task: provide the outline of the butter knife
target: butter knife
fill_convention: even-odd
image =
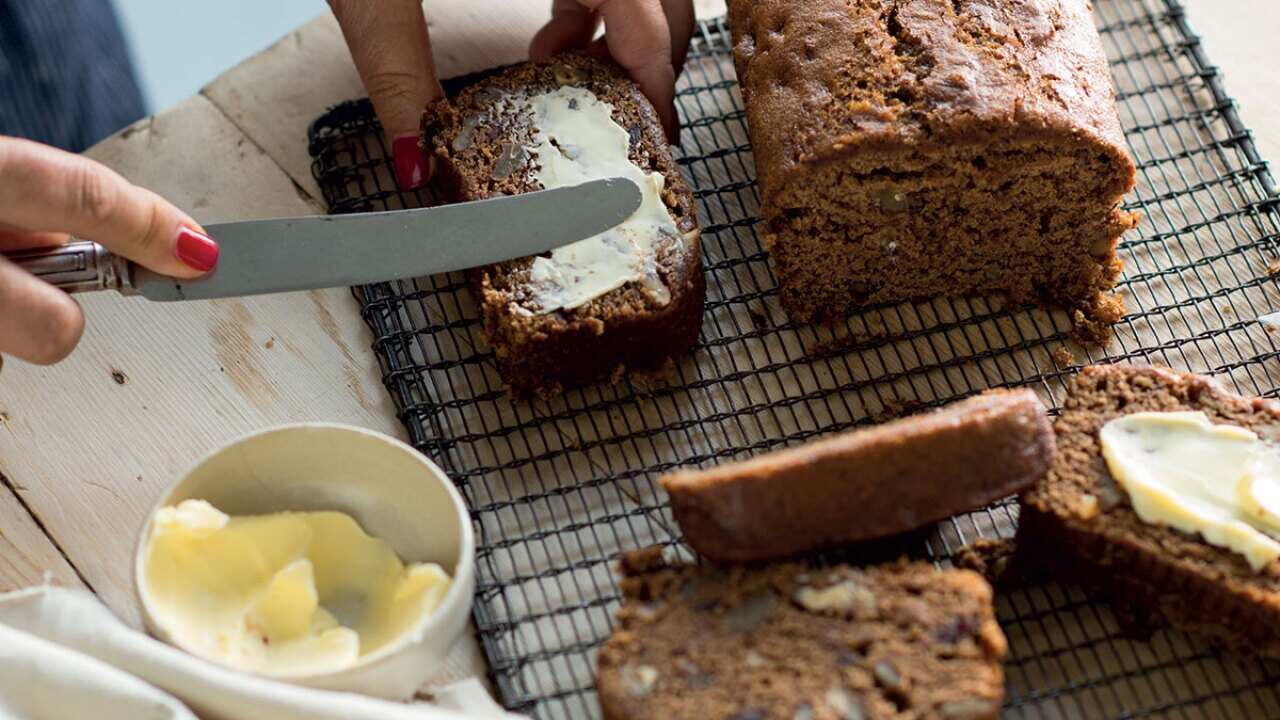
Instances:
[[[42,279],[69,292],[112,290],[157,301],[195,300],[355,285],[443,273],[541,253],[602,233],[630,217],[641,204],[641,191],[633,181],[619,177],[518,195],[418,209],[207,224],[204,229],[219,243],[220,254],[217,268],[199,279],[180,280],[160,275],[112,253],[94,242],[76,239],[62,246],[6,253],[5,257]]]

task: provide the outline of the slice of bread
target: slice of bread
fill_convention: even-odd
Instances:
[[[560,90],[578,87],[590,93],[584,102],[604,101],[613,122],[628,136],[627,157],[636,168],[661,177],[660,199],[669,216],[673,231],[655,234],[646,263],[647,275],[574,307],[548,307],[538,293],[547,286],[530,257],[472,270],[468,278],[482,313],[485,333],[495,352],[503,379],[515,395],[553,396],[568,387],[621,376],[624,371],[660,372],[669,369],[673,360],[693,347],[701,327],[704,290],[699,235],[691,194],[678,169],[653,108],[634,83],[614,66],[572,53],[544,63],[521,63],[473,83],[457,94],[428,108],[423,119],[424,141],[444,163],[444,185],[456,200],[472,200],[544,189],[538,175],[547,161],[538,155],[532,100]],[[555,148],[570,158],[575,137],[554,137]],[[519,232],[518,218],[513,218],[512,233]]]
[[[1055,423],[1059,453],[1044,481],[1022,496],[1017,540],[1021,557],[1053,567],[1057,574],[1102,590],[1126,612],[1134,609],[1145,619],[1201,633],[1222,645],[1246,652],[1280,656],[1280,561],[1256,573],[1241,554],[1207,543],[1201,537],[1140,520],[1124,490],[1114,481],[1101,454],[1099,431],[1106,422],[1123,415],[1147,411],[1202,411],[1213,423],[1242,426],[1269,443],[1280,439],[1280,403],[1231,394],[1209,378],[1162,368],[1111,365],[1086,367],[1072,382],[1061,413]]]
[[[605,719],[731,718],[736,720],[854,718],[938,718],[944,720],[984,720],[998,717],[1004,690],[1001,662],[1007,642],[994,617],[991,588],[977,573],[961,570],[939,571],[927,564],[890,564],[859,569],[844,565],[817,570],[798,564],[777,564],[760,568],[732,567],[664,566],[659,553],[652,549],[624,556],[623,602],[615,632],[599,649],[597,684]]]
[[[718,561],[749,561],[777,559],[809,551],[906,532],[1025,490],[1043,477],[1053,459],[1054,440],[1045,408],[1030,390],[988,392],[929,412],[706,470],[679,470],[660,478],[687,542],[701,554]]]

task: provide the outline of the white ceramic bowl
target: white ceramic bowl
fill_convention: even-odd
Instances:
[[[262,514],[283,511],[339,510],[352,516],[368,534],[386,541],[405,562],[436,562],[449,573],[453,582],[441,604],[401,638],[362,658],[353,667],[322,674],[282,677],[282,681],[319,688],[349,691],[391,699],[406,699],[439,667],[467,625],[474,591],[474,535],[465,502],[446,475],[435,464],[401,441],[358,427],[325,423],[304,423],[270,428],[241,437],[207,456],[162,495],[142,528],[135,556],[134,582],[148,630],[157,637],[180,647],[153,614],[148,595],[143,554],[156,509],[190,499],[203,499],[230,515]]]

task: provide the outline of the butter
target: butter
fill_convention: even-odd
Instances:
[[[661,198],[665,176],[656,172],[646,173],[629,160],[630,134],[612,119],[613,106],[581,87],[564,86],[527,98],[533,144],[528,149],[534,168],[531,176],[545,189],[578,184],[606,177],[625,177],[634,181],[642,191],[642,204],[626,221],[605,232],[552,251],[549,257],[535,257],[531,268],[532,300],[528,309],[537,314],[576,308],[628,283],[639,282],[660,305],[670,302],[670,293],[657,273],[656,256],[660,241],[682,243],[680,233]]]
[[[1280,454],[1247,429],[1238,426],[1212,423],[1203,412],[1146,412],[1123,416],[1105,424],[1100,433],[1102,452],[1112,476],[1127,493],[1137,514],[1144,522],[1172,527],[1184,532],[1201,535],[1208,543],[1242,554],[1256,572],[1261,570],[1280,556]]]
[[[230,517],[203,500],[186,500],[157,512],[144,551],[144,589],[150,601],[152,615],[176,643],[201,656],[235,668],[275,676],[307,675],[342,670],[400,637],[440,604],[451,580],[439,566],[425,562],[406,566],[384,541],[368,536],[350,516],[339,512],[289,512],[258,516]]]

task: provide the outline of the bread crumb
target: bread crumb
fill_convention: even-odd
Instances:
[[[1094,495],[1086,493],[1081,496],[1080,500],[1074,511],[1081,520],[1090,520],[1097,516],[1100,512],[1099,503],[1098,498]]]
[[[884,335],[872,334],[865,334],[854,332],[842,335],[836,335],[833,329],[833,337],[829,340],[819,341],[814,343],[805,349],[806,356],[813,358],[847,353],[852,351],[864,349],[876,341],[884,338]]]
[[[1111,327],[1122,319],[1127,312],[1120,291],[1110,293],[1100,293],[1095,297],[1087,308],[1073,310],[1072,315],[1072,338],[1084,346],[1105,348],[1112,340]]]
[[[1009,578],[1016,554],[1016,545],[1012,539],[976,538],[956,552],[952,559],[956,567],[973,571],[981,575],[992,585],[999,585]]]
[[[883,406],[880,412],[872,416],[872,423],[881,424],[905,416],[914,414],[926,408],[925,403],[918,400],[902,400],[896,397],[890,396],[884,400]]]
[[[1060,345],[1051,352],[1051,358],[1057,368],[1063,369],[1068,368],[1074,365],[1076,361],[1074,354],[1064,345]]]

